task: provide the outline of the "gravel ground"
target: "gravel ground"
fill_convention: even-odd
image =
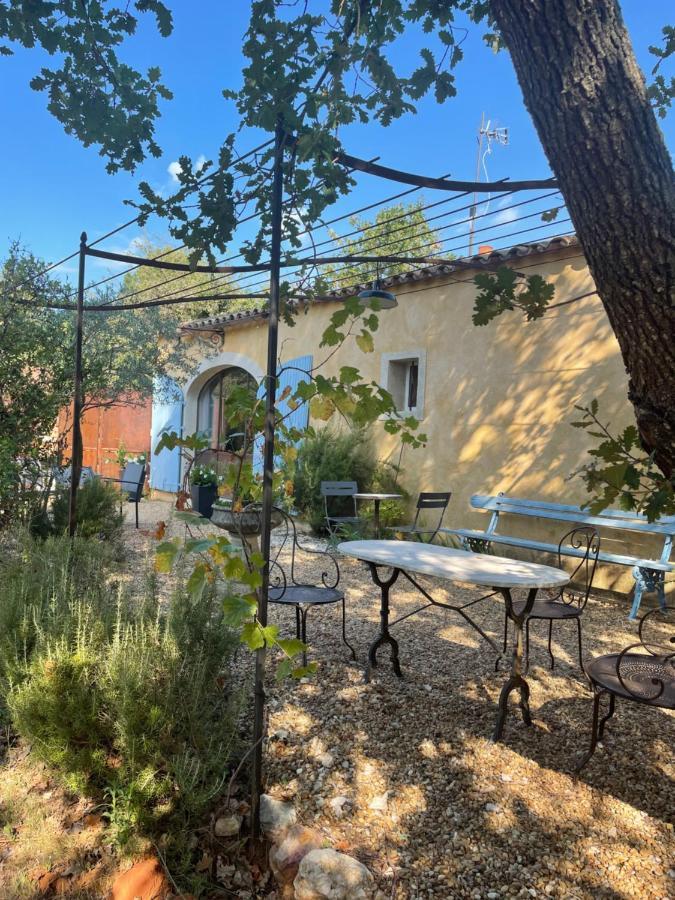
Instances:
[[[675,714],[620,701],[600,747],[577,781],[570,772],[590,738],[591,696],[576,663],[576,630],[573,624],[558,624],[554,632],[555,671],[548,670],[544,622],[532,625],[531,704],[534,726],[525,728],[515,708],[510,711],[502,745],[489,743],[505,673],[495,674],[493,652],[456,614],[436,609],[425,611],[396,628],[404,679],[394,677],[386,648],[370,685],[364,684],[362,667],[378,624],[379,594],[363,565],[343,558],[340,564],[348,611],[348,637],[360,657],[355,664],[341,641],[339,608],[310,611],[307,625],[312,657],[320,664],[317,675],[305,683],[269,683],[270,718],[266,773],[269,793],[295,802],[300,820],[324,833],[327,844],[355,856],[371,868],[385,898],[496,898],[529,897],[581,898],[675,898]],[[592,596],[584,618],[585,656],[617,650],[635,641],[635,629],[627,621],[627,602]],[[151,528],[159,520],[169,521],[169,534],[181,526],[171,524],[168,503],[143,501],[141,531],[126,528],[134,558],[130,572],[141,573],[152,552]],[[503,606],[495,599],[474,607],[476,621],[496,639],[501,634]],[[392,591],[394,615],[414,609],[418,598],[399,581]],[[476,593],[424,579],[436,596],[460,600]],[[294,630],[294,614],[274,606],[270,617],[290,634]]]

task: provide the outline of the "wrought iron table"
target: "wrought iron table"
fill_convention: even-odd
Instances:
[[[381,589],[380,632],[369,648],[365,677],[369,682],[371,670],[377,666],[377,652],[382,645],[390,644],[392,665],[396,676],[402,677],[399,660],[398,644],[389,631],[392,626],[432,605],[457,612],[491,645],[499,660],[503,650],[466,614],[466,609],[497,594],[504,598],[507,614],[514,626],[511,674],[501,691],[497,721],[493,735],[495,742],[501,739],[507,712],[509,694],[519,689],[521,713],[526,724],[532,724],[529,709],[529,686],[522,673],[523,651],[523,626],[532,609],[538,589],[560,587],[569,581],[568,575],[559,568],[429,544],[401,541],[372,540],[343,542],[338,547],[339,551],[368,564],[373,581]],[[458,583],[490,588],[491,593],[457,606],[438,601],[415,579],[414,575],[426,575]],[[389,592],[401,574],[428,600],[423,606],[390,622]],[[511,594],[513,588],[528,589],[527,600],[517,613]],[[383,568],[392,570],[389,577],[381,578],[378,571]]]
[[[378,539],[380,538],[380,503],[384,500],[392,500],[401,499],[402,495],[397,493],[368,493],[358,492],[353,495],[356,500],[372,501],[374,505],[373,516],[373,521],[374,531]]]

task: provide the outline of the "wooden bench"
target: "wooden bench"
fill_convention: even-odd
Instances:
[[[526,538],[514,537],[497,529],[503,522],[502,515],[544,519],[567,523],[571,529],[576,525],[590,525],[600,530],[611,529],[657,536],[664,540],[659,560],[600,551],[599,561],[612,564],[631,567],[635,583],[635,593],[629,619],[634,620],[637,616],[643,592],[653,591],[657,593],[660,606],[665,610],[665,573],[675,571],[675,563],[670,561],[675,531],[675,516],[665,517],[651,523],[643,516],[636,513],[610,509],[594,516],[579,507],[510,497],[500,493],[496,496],[474,495],[471,499],[472,508],[491,512],[490,523],[485,531],[443,528],[439,532],[460,536],[464,546],[473,549],[481,542],[487,545],[500,544],[557,554],[558,544]],[[583,550],[576,551],[572,548],[565,548],[563,552],[568,556],[583,556]]]

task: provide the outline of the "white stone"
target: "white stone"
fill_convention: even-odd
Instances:
[[[260,821],[263,832],[274,841],[279,842],[287,830],[296,823],[297,813],[293,804],[277,800],[266,794],[262,794],[260,800]]]
[[[386,811],[388,804],[388,800],[389,792],[387,791],[382,794],[375,797],[373,799],[369,804],[369,809],[382,812]]]
[[[334,758],[332,754],[328,752],[318,754],[317,760],[321,766],[325,768],[331,768],[334,764]]]
[[[296,900],[372,900],[375,890],[374,880],[368,869],[355,859],[331,849],[317,849],[310,852],[302,859],[294,884]]]
[[[282,842],[274,845],[270,850],[269,857],[270,866],[277,882],[282,885],[291,884],[298,873],[299,864],[304,856],[312,850],[320,848],[322,843],[321,835],[314,831],[301,825],[295,825],[288,829]]]
[[[484,805],[487,812],[492,812],[496,813],[501,811],[499,804],[493,803],[488,803]]]
[[[231,837],[239,834],[242,822],[242,816],[238,815],[227,815],[229,816],[220,817],[215,821],[214,832],[217,837]]]

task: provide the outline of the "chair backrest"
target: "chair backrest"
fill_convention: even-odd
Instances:
[[[141,499],[146,473],[146,463],[128,462],[123,471],[120,488],[123,492],[128,494],[130,500],[137,501]]]
[[[440,516],[434,534],[439,530],[442,524],[444,516],[452,494],[451,492],[420,492],[416,506],[416,511],[414,525],[417,526],[419,516],[422,511],[436,509],[441,511]]]
[[[620,685],[628,695],[639,702],[667,709],[675,709],[675,607],[667,606],[650,610],[641,617],[638,628],[638,641],[624,648],[615,658],[615,669]],[[647,652],[635,654],[634,650],[642,650]]]
[[[269,567],[269,595],[272,602],[280,600],[289,586],[336,588],[341,578],[337,558],[325,549],[308,547],[300,542],[294,518],[286,511],[278,507],[274,507],[275,517],[282,521],[274,530],[274,538]],[[249,548],[244,541],[245,552],[249,557]]]
[[[570,587],[562,587],[559,598],[565,603],[578,605],[581,610],[585,607],[590,593],[597,565],[600,548],[600,540],[597,530],[590,526],[579,526],[567,532],[560,540],[558,546],[558,567],[563,569],[563,560],[570,557],[562,551],[566,546],[581,552],[581,556],[574,557],[576,565],[570,576]],[[576,591],[573,585],[577,585]]]
[[[320,485],[320,491],[322,496],[327,497],[351,497],[358,492],[358,486],[356,482],[352,481],[322,481]]]
[[[353,481],[322,481],[320,485],[320,492],[324,499],[324,510],[328,528],[332,532],[335,523],[330,521],[338,517],[345,517],[356,518],[357,514],[356,500],[354,495],[358,492],[358,484]]]

